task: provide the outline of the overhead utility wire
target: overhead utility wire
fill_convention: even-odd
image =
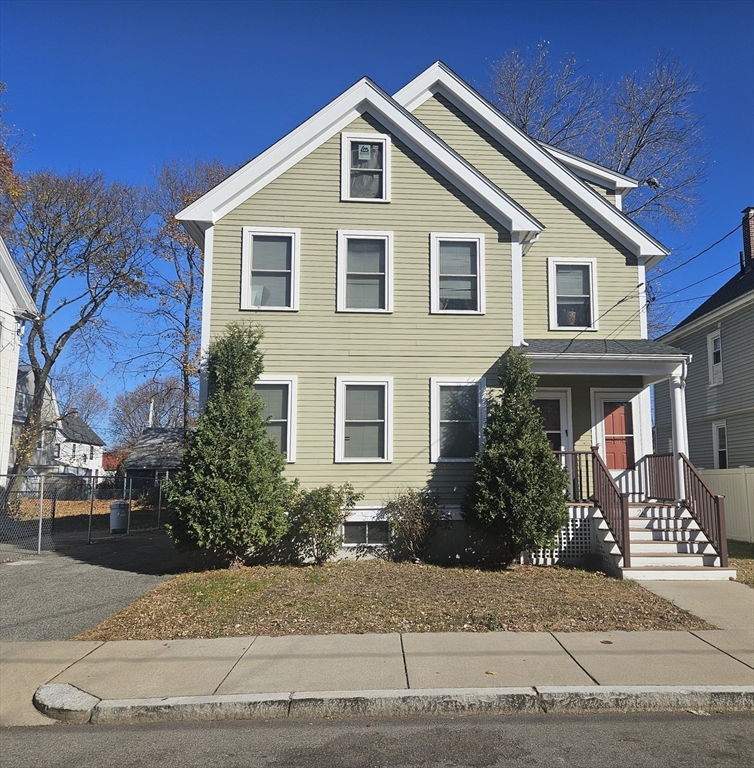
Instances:
[[[721,270],[684,287],[671,291],[665,291],[657,294],[657,297],[676,294],[695,286],[721,274],[739,266],[737,262]]]
[[[736,227],[721,238],[695,255],[684,261],[666,272],[662,273],[656,277],[652,278],[654,281],[660,277],[664,277],[685,266],[713,248],[725,240],[741,228],[742,224],[738,224]]]

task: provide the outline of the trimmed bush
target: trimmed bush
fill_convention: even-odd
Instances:
[[[209,396],[179,470],[166,487],[167,499],[175,519],[166,529],[179,546],[210,551],[226,558],[233,564],[239,564],[255,551],[276,544],[287,530],[286,505],[291,486],[282,476],[285,459],[267,433],[266,421],[262,416],[263,404],[252,386],[263,370],[263,357],[259,347],[262,336],[261,329],[247,325],[233,324],[228,327],[224,335],[210,345],[207,368]]]
[[[408,488],[399,492],[387,502],[381,517],[389,523],[391,535],[389,550],[395,560],[410,559],[414,561],[423,560],[427,555],[432,539],[438,530],[447,526],[447,522],[439,517],[438,499],[431,491]]]
[[[487,421],[484,430],[484,452],[477,456],[474,468],[474,480],[467,490],[462,509],[464,519],[472,525],[493,535],[500,546],[501,560],[509,562],[523,552],[553,545],[558,534],[568,522],[567,496],[568,474],[552,451],[544,429],[541,415],[534,403],[537,377],[531,372],[527,358],[515,349],[510,349],[501,361],[499,394],[488,397]]]
[[[289,539],[296,556],[300,559],[312,558],[317,565],[321,565],[335,555],[342,545],[341,525],[345,523],[354,506],[363,498],[363,494],[357,493],[349,482],[337,488],[332,484],[312,489],[301,489],[297,487],[293,492],[289,501],[288,521],[290,526]]]

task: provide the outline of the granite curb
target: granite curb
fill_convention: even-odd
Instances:
[[[294,692],[108,700],[101,700],[69,684],[41,685],[34,694],[33,703],[38,710],[51,718],[71,723],[115,724],[227,720],[336,717],[365,717],[461,714],[568,713],[674,711],[713,712],[754,711],[754,686],[559,686],[352,691]]]

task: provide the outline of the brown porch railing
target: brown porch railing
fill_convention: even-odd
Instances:
[[[568,471],[570,479],[568,492],[569,496],[569,502],[580,504],[592,504],[594,484],[593,480],[594,474],[592,457],[590,452],[576,451],[556,451],[555,454],[559,459],[561,466],[565,467]]]
[[[728,560],[724,503],[724,497],[713,493],[698,473],[696,469],[686,456],[680,453],[683,465],[686,505],[691,515],[696,521],[720,557],[720,563],[723,568],[728,567]]]
[[[643,457],[648,469],[648,497],[660,501],[676,502],[678,498],[675,487],[674,454],[654,454]]]
[[[601,512],[623,556],[623,562],[624,568],[631,568],[629,520],[629,494],[622,493],[606,466],[596,447],[592,447],[591,453],[594,472],[594,502]]]

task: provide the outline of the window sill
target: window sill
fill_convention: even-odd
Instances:
[[[336,309],[336,313],[351,314],[393,314],[393,309],[361,309],[341,308]]]
[[[447,458],[439,457],[431,460],[430,463],[440,464],[449,463],[474,463],[476,459],[475,457],[463,458]]]
[[[548,330],[555,332],[561,331],[564,332],[575,332],[573,331],[582,332],[596,332],[599,330],[597,327],[589,326],[551,326]]]
[[[285,307],[254,306],[250,307],[241,307],[239,311],[270,312],[268,311],[279,312],[297,312],[299,311],[298,307]]]
[[[368,203],[389,203],[392,201],[390,199],[370,198],[359,198],[341,197],[341,202],[345,202]]]
[[[479,310],[441,310],[437,309],[430,312],[431,315],[470,315],[483,316],[486,314],[485,311]]]
[[[374,458],[335,458],[334,463],[338,464],[342,463],[349,464],[387,464],[392,463],[392,459]]]

